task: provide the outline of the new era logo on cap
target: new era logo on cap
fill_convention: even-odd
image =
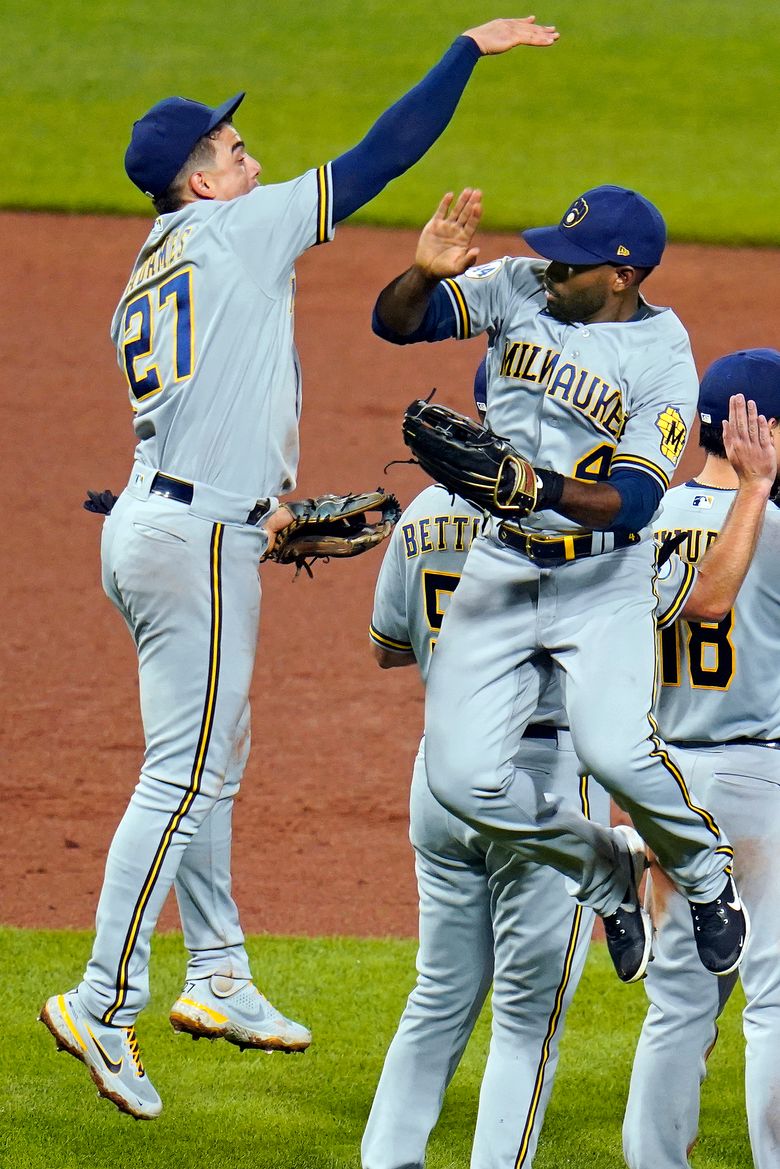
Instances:
[[[633,266],[652,268],[660,263],[666,241],[665,223],[658,209],[647,199],[633,190],[611,185],[604,185],[587,191],[572,203],[557,226],[529,229],[522,233],[524,239],[534,250],[547,259],[575,266],[599,263],[619,263],[628,259]]]

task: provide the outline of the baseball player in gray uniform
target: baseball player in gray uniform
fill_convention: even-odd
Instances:
[[[178,96],[160,101],[135,124],[124,161],[128,175],[153,201],[158,217],[134,264],[113,320],[112,335],[127,381],[138,443],[129,483],[103,527],[103,586],[126,621],[136,645],[146,749],[140,779],[110,848],[98,910],[96,940],[84,978],[77,988],[49,999],[40,1015],[59,1045],[86,1064],[101,1093],[136,1118],[155,1118],[163,1106],[141,1063],[133,1022],[147,1001],[150,938],[168,891],[175,881],[189,959],[186,985],[170,1014],[175,1029],[266,1049],[305,1050],[310,1031],[277,1012],[254,986],[230,886],[231,813],[249,748],[249,690],[255,654],[260,604],[258,564],[277,531],[292,519],[276,498],[295,487],[302,377],[293,341],[294,261],[306,248],[331,240],[335,223],[346,218],[419,159],[445,129],[480,55],[502,53],[520,44],[552,45],[558,33],[529,19],[493,21],[463,34],[419,84],[385,113],[353,150],[286,183],[259,186],[259,166],[231,122],[243,93],[214,108]]]
[[[661,635],[661,692],[655,709],[660,729],[673,744],[684,771],[727,830],[735,849],[735,867],[753,927],[740,972],[747,1002],[743,1017],[746,1046],[746,1099],[750,1139],[755,1169],[777,1169],[780,1164],[780,880],[780,683],[775,655],[780,635],[780,511],[768,498],[775,485],[776,453],[780,448],[780,352],[759,348],[731,354],[716,361],[703,377],[700,395],[701,443],[708,457],[697,477],[667,494],[656,524],[662,535],[683,534],[685,538],[669,578],[660,582],[663,607],[681,610],[684,618]],[[705,1075],[706,1059],[717,1038],[717,1019],[737,978],[715,979],[696,962],[695,936],[687,906],[666,876],[652,867],[653,913],[656,928],[655,957],[645,984],[650,1003],[635,1056],[623,1134],[625,1156],[630,1169],[685,1169],[698,1131],[700,1085]],[[752,399],[773,428],[762,478],[754,483],[752,504],[759,522],[743,517],[743,541],[719,574],[725,595],[705,604],[686,601],[686,587],[697,564],[706,580],[707,561],[700,560],[722,528],[734,498],[738,477],[724,456],[728,430],[721,432],[731,394],[739,392]],[[731,601],[755,543],[755,554],[735,603]]]
[[[686,332],[671,309],[654,307],[641,296],[640,282],[662,259],[666,230],[659,210],[634,190],[603,185],[578,196],[555,226],[525,231],[525,239],[547,262],[508,257],[477,266],[473,238],[481,213],[481,192],[468,189],[455,199],[448,193],[420,236],[414,264],[380,293],[374,313],[374,331],[396,344],[488,333],[487,422],[536,466],[537,508],[524,522],[497,522],[475,539],[434,655],[427,687],[425,737],[428,780],[437,799],[467,823],[509,848],[535,849],[537,858],[561,867],[544,849],[553,834],[559,851],[580,867],[579,899],[602,914],[617,972],[626,982],[642,976],[650,956],[649,928],[637,899],[637,866],[625,863],[626,841],[600,829],[551,800],[539,810],[530,774],[515,764],[521,737],[536,705],[534,655],[546,650],[565,672],[566,707],[574,745],[584,770],[598,778],[626,811],[692,905],[698,924],[696,939],[701,961],[713,972],[726,975],[739,963],[748,925],[731,876],[732,849],[714,818],[689,789],[678,762],[658,735],[651,713],[655,678],[655,559],[651,522],[683,449],[696,406],[698,382]]]
[[[554,1076],[564,1019],[584,966],[595,915],[569,896],[563,876],[478,834],[435,801],[427,785],[422,742],[414,766],[410,803],[410,838],[414,848],[420,902],[418,976],[387,1054],[362,1143],[363,1169],[422,1169],[428,1137],[439,1116],[443,1099],[493,980],[493,1034],[481,1092],[471,1163],[475,1169],[511,1169],[532,1164]],[[390,540],[378,578],[370,634],[376,659],[385,668],[417,663],[425,680],[442,623],[469,549],[482,524],[482,513],[437,485],[424,490],[405,511]],[[550,662],[536,665],[542,699],[519,747],[518,762],[533,778],[541,801],[553,794],[593,819],[608,824],[609,802],[605,791],[579,774],[557,686],[549,683]]]

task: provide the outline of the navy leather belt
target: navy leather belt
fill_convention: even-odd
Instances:
[[[539,739],[552,740],[557,742],[559,730],[564,728],[558,728],[549,724],[531,723],[526,728],[523,737]]]
[[[547,567],[557,566],[586,557],[627,547],[640,541],[640,534],[633,532],[587,532],[553,536],[538,535],[512,526],[505,520],[498,529],[498,537],[501,542],[524,555],[534,562]]]
[[[150,492],[188,505],[192,503],[194,491],[193,484],[157,472],[152,482]],[[269,512],[270,502],[267,498],[258,501],[254,507],[250,510],[244,522],[251,525],[255,525]]]
[[[699,749],[713,747],[725,747],[733,745],[753,745],[776,750],[780,750],[780,740],[774,739],[765,739],[749,737],[739,737],[734,739],[720,742],[705,740],[667,740],[668,745],[675,747]]]

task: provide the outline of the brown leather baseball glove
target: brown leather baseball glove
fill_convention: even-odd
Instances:
[[[314,498],[295,501],[286,501],[282,504],[293,514],[293,522],[278,533],[273,548],[262,558],[284,564],[295,563],[299,572],[302,566],[312,576],[311,565],[315,560],[357,556],[380,544],[389,536],[401,514],[401,508],[396,497],[379,488],[374,492],[343,495],[327,494]],[[369,513],[378,513],[373,521],[369,521]]]

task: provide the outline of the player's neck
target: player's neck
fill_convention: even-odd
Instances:
[[[636,292],[632,295],[627,295],[609,300],[606,304],[583,323],[611,323],[628,321],[637,314],[639,306],[639,296]]]
[[[723,489],[736,489],[739,483],[738,476],[731,466],[727,459],[708,453],[703,467],[695,476],[696,483],[705,486]]]

